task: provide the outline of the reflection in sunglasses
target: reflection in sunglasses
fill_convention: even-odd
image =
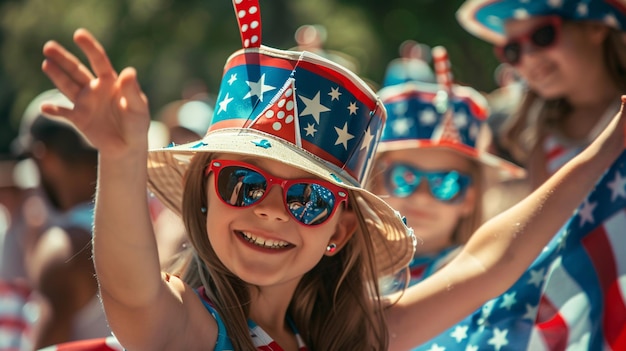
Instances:
[[[347,201],[347,192],[340,187],[327,181],[316,179],[282,179],[269,174],[262,170],[245,162],[228,160],[213,160],[205,172],[207,176],[211,172],[215,172],[215,189],[221,199],[225,204],[235,207],[246,207],[251,206],[263,200],[269,187],[276,185],[281,186],[284,196],[283,200],[286,208],[293,218],[306,225],[314,225],[323,223],[332,216],[338,204]]]
[[[462,200],[467,190],[471,184],[471,176],[453,170],[451,171],[424,171],[410,165],[397,163],[389,166],[385,174],[385,184],[389,193],[393,196],[402,198],[407,197],[416,192],[423,178],[426,178],[431,195],[436,199],[443,202],[450,203]]]

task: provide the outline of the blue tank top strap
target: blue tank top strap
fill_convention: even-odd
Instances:
[[[232,342],[226,332],[225,326],[217,311],[206,295],[202,287],[195,290],[204,305],[216,321],[218,325],[218,336],[214,350],[219,351],[233,350]],[[283,349],[264,331],[254,322],[248,318],[247,323],[251,337],[258,350],[266,350],[269,346],[270,349],[279,351]],[[297,340],[299,351],[307,351],[308,349],[291,318],[287,318],[287,321],[290,327],[293,331]]]
[[[212,305],[206,296],[204,292],[204,288],[198,288],[196,292],[206,309],[208,310],[215,320],[218,326],[218,335],[214,350],[215,351],[229,350],[233,350],[233,347],[229,337],[226,333],[226,328],[223,322],[216,309]]]

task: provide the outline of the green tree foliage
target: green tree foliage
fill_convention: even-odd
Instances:
[[[79,52],[71,39],[75,28],[84,27],[93,32],[106,48],[115,67],[134,66],[138,71],[140,82],[149,97],[153,115],[168,102],[181,98],[183,90],[192,83],[202,82],[212,94],[218,89],[224,63],[230,54],[241,47],[231,0],[80,0],[0,0],[0,153],[7,153],[10,140],[14,137],[23,111],[32,97],[53,86],[40,69],[43,58],[41,50],[46,40],[57,40],[75,52]],[[454,16],[462,0],[261,0],[263,24],[263,43],[269,46],[286,49],[295,47],[294,33],[300,24],[319,24],[325,26],[328,34],[325,48],[352,56],[357,63],[359,73],[375,85],[382,80],[386,64],[398,55],[398,46],[404,40],[411,39],[430,45],[444,45],[448,49],[456,79],[484,90],[493,89],[492,71],[496,64],[489,46],[466,33],[458,24]]]

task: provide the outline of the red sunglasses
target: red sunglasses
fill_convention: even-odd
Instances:
[[[516,37],[510,38],[504,45],[495,47],[496,54],[501,61],[512,65],[516,65],[520,63],[522,55],[528,45],[532,46],[535,49],[545,49],[550,47],[557,43],[560,35],[560,30],[562,22],[561,18],[557,16],[550,16],[530,30],[524,34]]]
[[[302,224],[309,226],[322,224],[332,216],[340,203],[347,201],[348,197],[346,190],[332,183],[319,179],[284,179],[274,176],[255,166],[242,161],[226,160],[213,160],[205,170],[205,177],[213,171],[215,175],[214,181],[216,193],[223,203],[235,208],[249,207],[261,202],[269,192],[270,188],[275,185],[280,186],[283,191],[285,207],[292,217]]]

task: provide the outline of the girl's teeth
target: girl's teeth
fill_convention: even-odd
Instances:
[[[242,232],[243,237],[249,242],[255,245],[266,248],[277,249],[288,247],[289,243],[283,241],[277,240],[266,240],[262,238],[259,238],[251,234],[246,232]]]

